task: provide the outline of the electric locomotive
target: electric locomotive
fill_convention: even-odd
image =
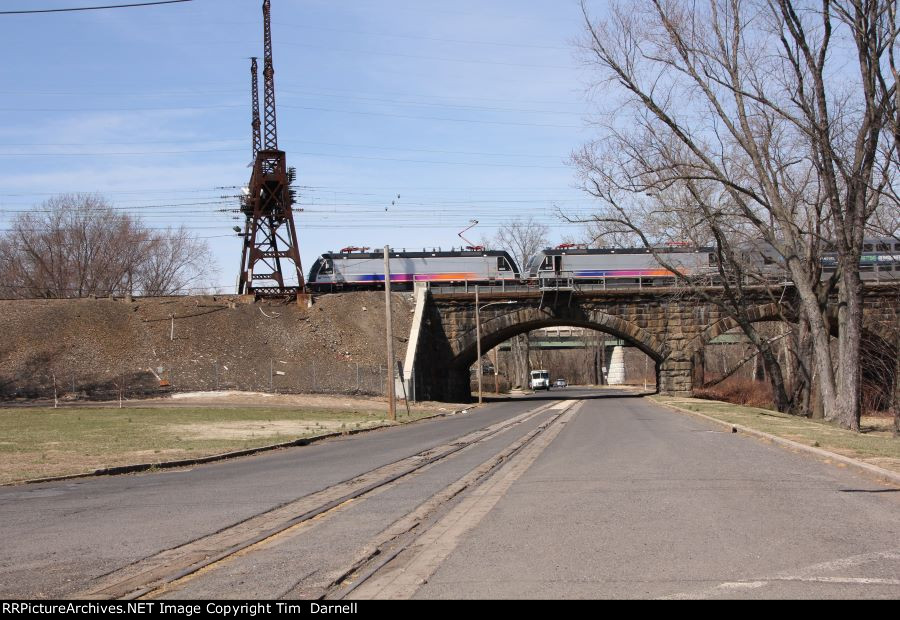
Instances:
[[[438,249],[415,251],[390,251],[389,262],[391,286],[399,290],[411,290],[415,282],[428,282],[449,285],[467,282],[471,284],[496,284],[502,281],[515,282],[520,279],[519,269],[507,251],[487,250],[477,245],[448,251]],[[310,288],[317,291],[360,290],[384,288],[384,250],[369,251],[368,247],[347,247],[338,252],[328,252],[319,257],[310,270],[308,284]]]

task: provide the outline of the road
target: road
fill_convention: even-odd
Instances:
[[[0,534],[5,542],[0,562],[1,597],[294,598],[656,598],[900,597],[900,490],[840,467],[717,427],[622,393],[568,388],[533,397],[495,403],[454,416],[180,471],[0,488]]]

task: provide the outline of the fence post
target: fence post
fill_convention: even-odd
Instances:
[[[359,364],[357,361],[356,366],[356,392],[359,393],[360,389],[360,377]]]
[[[274,372],[273,371],[274,362],[271,358],[270,361],[270,392],[274,392],[274,385],[273,376]]]

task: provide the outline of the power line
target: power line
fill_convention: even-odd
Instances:
[[[323,26],[319,24],[307,25],[279,22],[280,29],[299,29],[317,32],[321,31],[338,32],[338,33],[389,38],[420,40],[469,45],[483,45],[507,47],[567,51],[572,48],[565,46],[558,46],[494,41],[457,39],[428,36],[369,31],[349,30]],[[245,22],[237,22],[223,21],[221,22],[209,22],[210,25],[237,25],[246,26]]]
[[[345,49],[311,44],[290,42],[280,44],[289,47],[324,50],[329,52],[358,55],[362,57],[368,57],[375,55],[433,61],[450,62],[507,67],[518,67],[532,69],[551,69],[570,70],[576,68],[572,66],[516,63],[497,61],[481,60],[445,57],[439,57],[370,50],[352,49]],[[222,43],[232,44],[232,41],[223,41]]]
[[[194,0],[158,0],[160,1],[112,5],[48,9],[15,10],[9,11],[0,11],[0,15],[25,14],[68,12],[128,8],[191,2]]]

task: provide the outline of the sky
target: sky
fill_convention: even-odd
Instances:
[[[274,62],[279,146],[297,171],[298,201],[295,214],[304,273],[321,253],[347,246],[410,248],[461,246],[458,234],[474,219],[480,223],[464,235],[473,243],[493,236],[498,225],[514,218],[533,217],[549,226],[552,242],[581,235],[580,226],[562,221],[557,210],[576,215],[589,213],[593,202],[577,186],[577,172],[566,162],[571,152],[594,136],[588,120],[594,105],[586,94],[591,75],[580,64],[575,44],[584,29],[578,0],[516,0],[434,2],[371,0],[272,0]],[[262,55],[262,0],[195,0],[185,3],[111,10],[0,16],[0,48],[3,52],[0,116],[0,229],[7,229],[12,218],[58,193],[87,192],[103,194],[115,208],[137,215],[151,228],[184,226],[210,243],[214,258],[206,284],[233,292],[240,265],[241,240],[231,229],[242,224],[236,196],[250,178],[251,146],[249,57]],[[62,8],[125,3],[133,0],[0,0],[0,11]]]

